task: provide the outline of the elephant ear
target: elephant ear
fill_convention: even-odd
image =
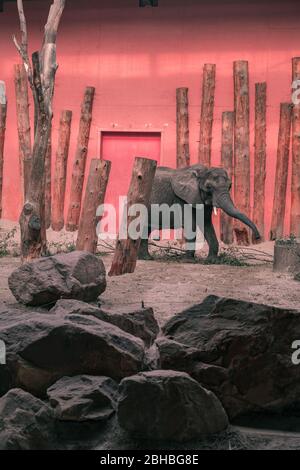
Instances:
[[[198,204],[202,203],[199,188],[199,183],[198,178],[197,171],[190,167],[191,168],[186,169],[182,169],[175,171],[174,175],[171,180],[171,184],[174,192],[178,197],[185,201],[189,204]]]

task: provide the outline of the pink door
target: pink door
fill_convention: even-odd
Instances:
[[[116,207],[118,215],[119,196],[126,196],[130,182],[133,165],[135,157],[144,157],[157,160],[159,165],[160,158],[161,134],[156,132],[110,132],[102,132],[102,140],[101,144],[102,152],[101,158],[112,161],[110,177],[107,189],[105,202],[112,204]]]

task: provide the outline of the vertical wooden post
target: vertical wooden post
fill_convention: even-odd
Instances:
[[[81,114],[76,152],[73,169],[70,196],[70,201],[67,218],[66,229],[70,231],[74,231],[78,228],[81,206],[83,185],[84,181],[86,162],[92,117],[92,111],[95,91],[95,87],[87,87],[85,91],[84,97],[81,109]]]
[[[27,75],[23,64],[16,64],[14,67],[14,77],[16,100],[16,105],[17,123],[19,143],[19,159],[22,195],[26,202],[26,197],[29,186],[31,174],[32,156],[31,133],[29,112],[28,83]]]
[[[53,186],[52,215],[52,229],[55,231],[60,231],[64,226],[64,206],[67,170],[67,166],[70,140],[72,116],[72,111],[64,110],[61,114],[60,120],[58,142],[56,155],[55,170]]]
[[[270,240],[274,240],[282,237],[284,232],[284,221],[286,202],[287,181],[288,175],[289,152],[292,111],[292,105],[289,103],[281,103],[280,108],[280,120],[278,138],[277,158],[273,205],[271,229],[270,232]]]
[[[126,222],[126,233],[124,239],[119,237],[117,241],[114,257],[109,274],[109,276],[115,276],[127,273],[133,273],[135,269],[141,238],[134,239],[130,238],[128,231],[130,224],[135,218],[134,216],[129,216],[128,212],[133,204],[141,204],[148,207],[150,197],[157,164],[156,160],[152,160],[145,158],[136,158],[134,165],[128,193],[127,206],[123,215],[123,223]]]
[[[7,107],[7,103],[5,83],[2,81],[0,81],[0,220],[2,216],[2,205],[3,183],[3,173],[4,153],[4,149],[5,135],[6,125]]]
[[[234,112],[227,111],[222,113],[222,133],[221,156],[221,164],[228,173],[229,178],[232,179],[233,177],[233,147],[234,125]],[[222,241],[227,244],[233,244],[233,219],[221,210],[220,227],[220,236]]]
[[[204,64],[203,72],[202,93],[201,113],[200,120],[200,134],[198,156],[199,162],[208,167],[211,165],[211,153],[212,131],[213,124],[214,102],[215,86],[216,64]]]
[[[234,102],[235,120],[234,143],[234,193],[235,203],[238,209],[249,217],[250,215],[250,157],[249,134],[249,86],[248,65],[248,61],[236,61],[234,64]],[[234,231],[237,243],[241,245],[245,245],[249,244],[249,230],[240,221],[234,220]]]
[[[255,132],[254,155],[254,188],[253,221],[257,227],[261,235],[260,241],[264,241],[265,224],[264,226],[265,208],[265,190],[266,168],[266,96],[267,86],[265,82],[255,84]],[[255,244],[257,242],[253,236],[252,240]]]
[[[300,238],[300,104],[294,104],[292,116],[292,169],[291,192],[291,208],[290,229],[290,233]],[[300,80],[300,57],[296,57],[292,59],[292,80]]]
[[[51,124],[49,134],[47,149],[45,159],[45,225],[47,230],[51,225],[51,178],[52,170],[51,172],[52,152],[52,122]]]
[[[188,99],[188,88],[178,88],[176,91],[176,105],[177,127],[177,168],[181,168],[190,165],[189,135],[189,122]]]
[[[96,228],[100,218],[96,216],[97,208],[104,203],[106,190],[112,162],[98,159],[92,159],[91,162],[90,169],[80,220],[77,240],[76,249],[96,253],[98,237],[96,232]]]

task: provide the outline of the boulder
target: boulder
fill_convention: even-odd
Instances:
[[[26,317],[16,323],[0,324],[0,340],[5,341],[7,353],[7,363],[4,369],[9,372],[9,387],[20,387],[38,396],[43,396],[49,386],[62,377],[84,374],[112,377],[115,381],[134,374],[144,369],[144,345],[141,340],[108,323],[95,318],[78,315],[57,316],[32,312],[31,318]]]
[[[9,287],[16,300],[23,304],[33,306],[50,305],[61,298],[70,298],[88,301],[96,300],[99,295],[105,291],[106,287],[106,274],[104,265],[101,259],[90,253],[82,251],[74,251],[74,252],[36,259],[32,262],[24,264],[10,274],[8,281]]]
[[[131,310],[125,310],[121,312],[111,311],[105,311],[102,309],[92,305],[79,301],[62,299],[57,302],[50,312],[59,315],[68,313],[72,314],[89,315],[118,326],[122,330],[142,339],[147,347],[150,347],[153,343],[159,332],[159,326],[154,316],[153,309],[151,308],[142,308],[139,310],[129,311]]]
[[[227,416],[220,402],[213,393],[207,390],[185,373],[173,371],[159,370],[139,374],[122,380],[120,387],[120,399],[118,405],[118,419],[120,426],[137,438],[174,441],[181,442],[192,440],[204,435],[220,432],[228,426]]]
[[[51,406],[55,411],[55,417],[62,421],[74,421],[78,422],[87,421],[106,421],[115,412],[118,386],[116,382],[107,377],[99,377],[83,375],[72,377],[64,377],[51,386],[47,391],[47,395]]]
[[[54,412],[48,405],[23,390],[17,389],[13,389],[0,399],[0,450],[47,450],[56,448],[55,441]]]
[[[280,412],[292,409],[300,410],[299,396],[300,392],[300,367],[295,366],[292,361],[292,342],[300,337],[300,311],[285,309],[232,299],[209,296],[204,302],[189,309],[171,319],[162,329],[167,338],[157,341],[160,357],[160,367],[164,369],[173,369],[187,372],[200,383],[218,396],[230,418],[245,414],[257,412]]]

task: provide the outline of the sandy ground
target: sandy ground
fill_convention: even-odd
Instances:
[[[294,308],[300,308],[300,284],[291,275],[283,273],[274,273],[270,264],[247,266],[212,265],[194,264],[175,261],[157,261],[139,261],[135,273],[116,277],[108,277],[108,283],[106,291],[101,297],[103,308],[123,311],[123,307],[135,309],[140,307],[143,301],[145,305],[153,307],[156,317],[161,325],[170,317],[196,303],[200,303],[209,294],[231,297],[283,307]],[[16,303],[8,288],[7,278],[14,269],[20,265],[20,259],[16,257],[1,257],[0,262],[0,300],[10,303]],[[103,260],[108,271],[112,260],[112,255],[105,255]],[[259,246],[266,251],[266,244]]]

